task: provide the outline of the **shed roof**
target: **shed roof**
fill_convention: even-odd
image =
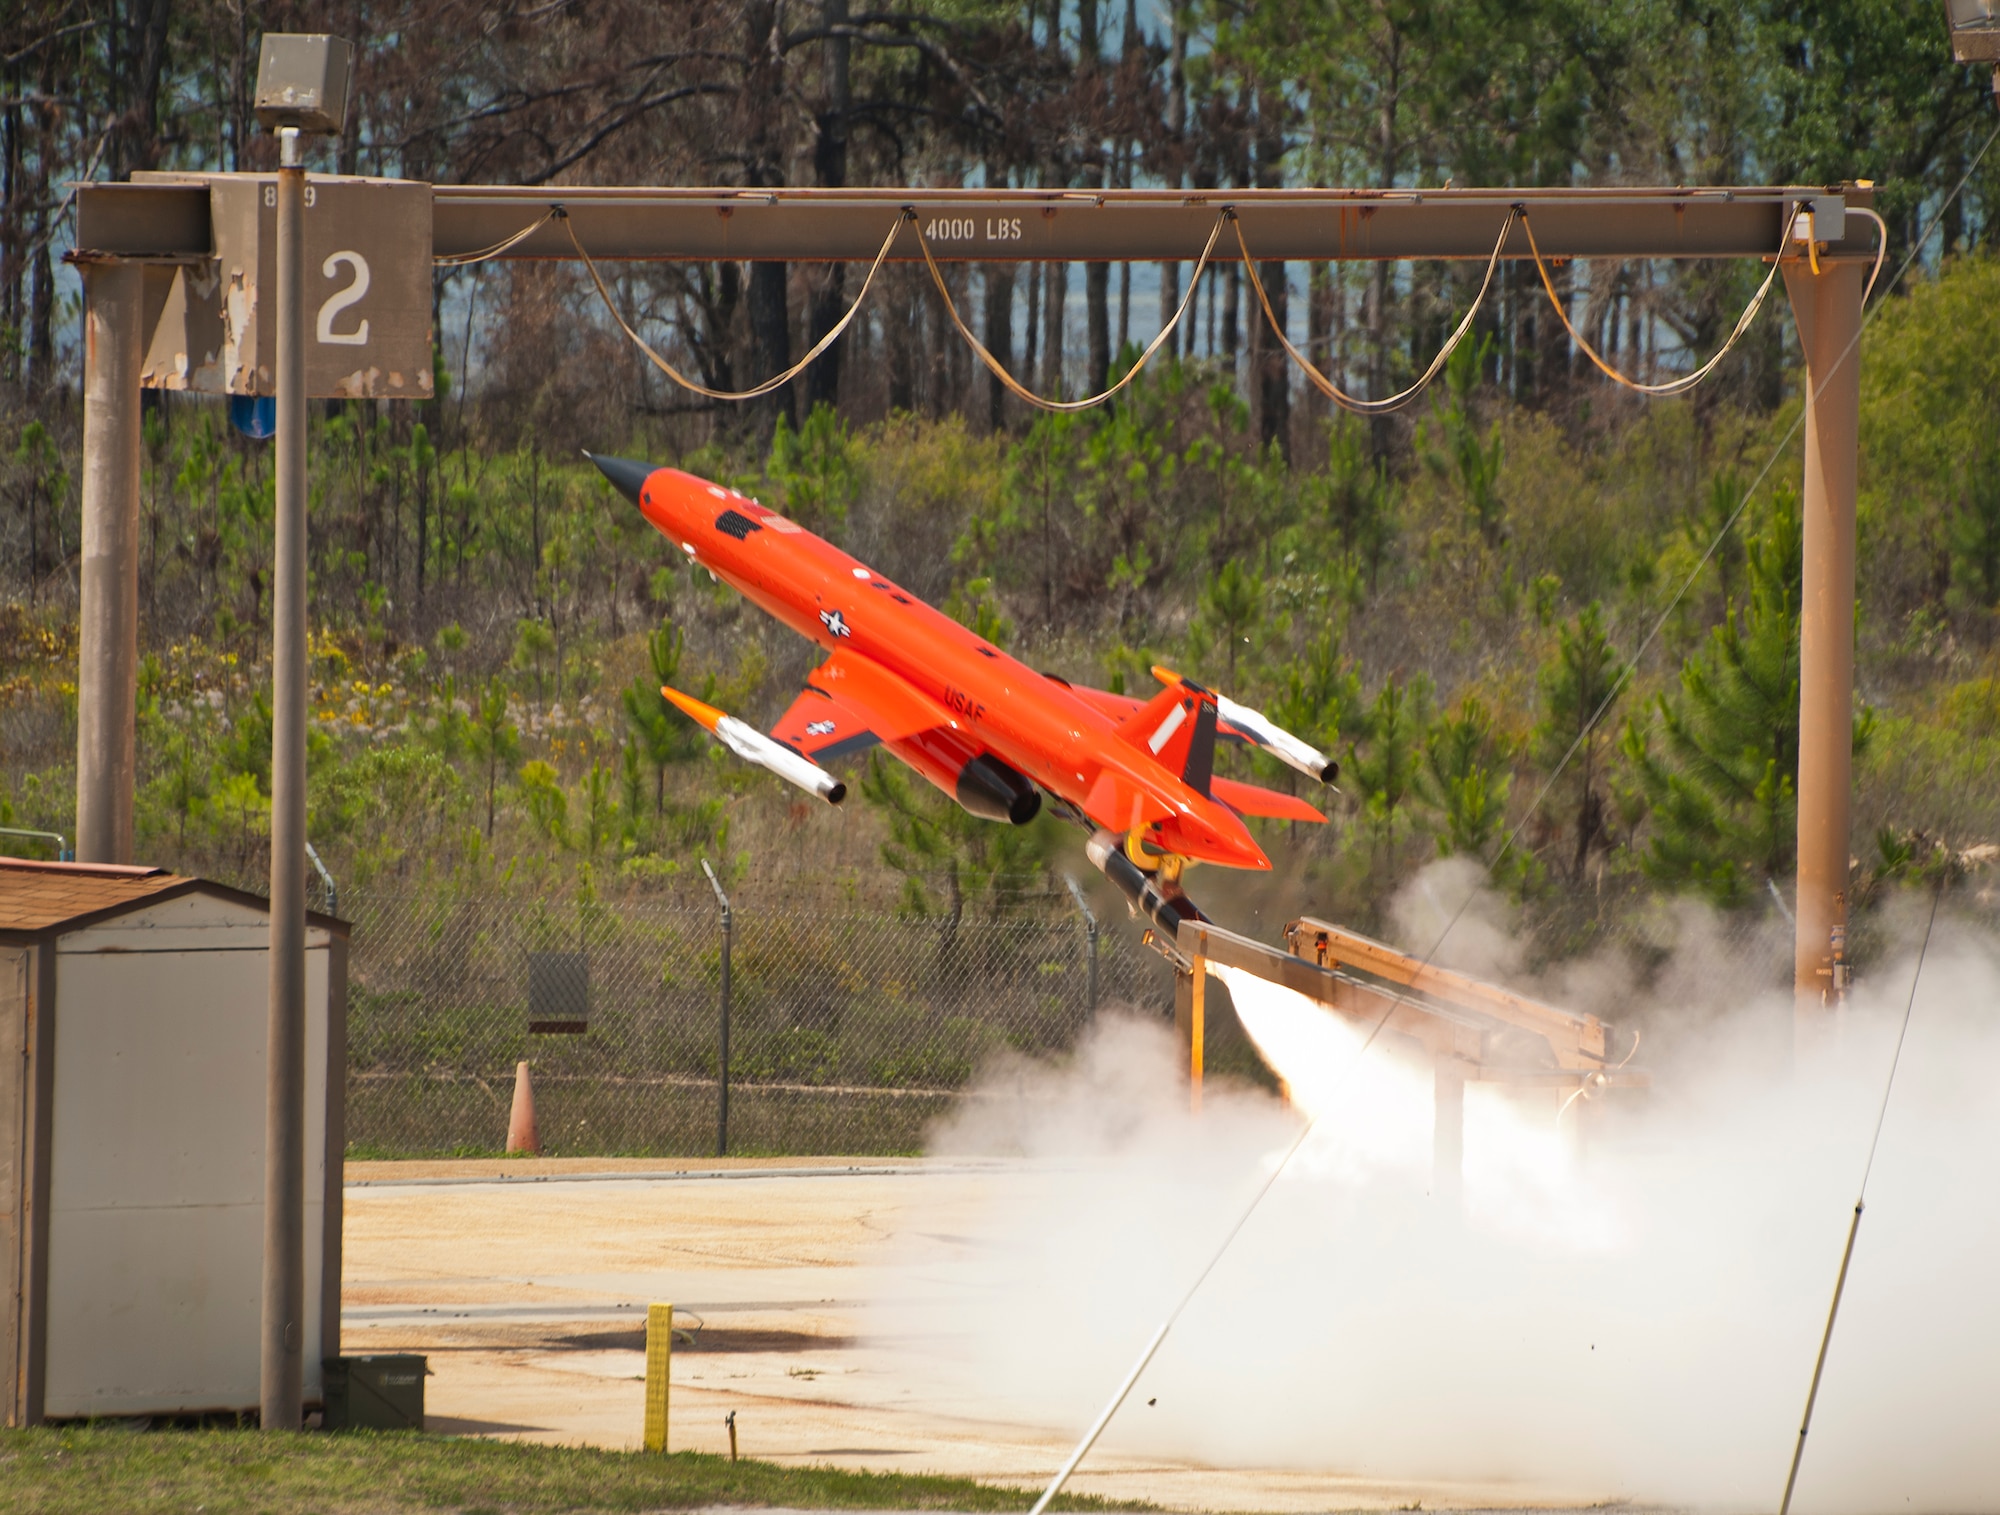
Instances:
[[[194,882],[159,868],[46,862],[0,857],[0,931],[41,932],[78,919],[149,899]]]
[[[182,893],[195,892],[219,895],[265,910],[269,903],[262,898],[224,885],[154,867],[51,862],[0,856],[0,937],[43,934],[76,927]],[[309,911],[310,922],[345,935],[345,923]]]

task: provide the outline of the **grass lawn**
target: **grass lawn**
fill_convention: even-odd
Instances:
[[[12,1515],[49,1515],[53,1512],[195,1515],[393,1515],[422,1511],[482,1512],[649,1511],[725,1504],[816,1509],[1024,1511],[1032,1495],[962,1479],[788,1467],[697,1453],[656,1456],[591,1449],[363,1432],[277,1436],[238,1430],[135,1430],[79,1426],[0,1432],[0,1509]],[[1063,1498],[1055,1508],[1073,1510],[1129,1509],[1092,1498]]]

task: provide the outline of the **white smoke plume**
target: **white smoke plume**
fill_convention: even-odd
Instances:
[[[1431,1074],[1381,1042],[1356,1063],[1360,1031],[1292,994],[1242,977],[1231,985],[1241,1017],[1298,1102],[1211,1085],[1201,1115],[1190,1116],[1176,1048],[1159,1022],[1108,1016],[1066,1067],[1008,1069],[935,1144],[939,1152],[1017,1152],[1038,1160],[973,1221],[950,1285],[949,1352],[938,1354],[939,1388],[966,1411],[1080,1432],[1311,1109],[1321,1122],[1191,1307],[1102,1443],[1108,1449],[1189,1457],[1218,1466],[1308,1469],[1413,1481],[1511,1481],[1527,1500],[1625,1499],[1733,1510],[1776,1508],[1913,965],[1908,954],[1870,975],[1825,1054],[1789,1065],[1790,996],[1694,1013],[1647,1058],[1655,1089],[1593,1107],[1581,1148],[1551,1095],[1468,1088],[1463,1209],[1431,1195]],[[1794,1508],[1802,1512],[2000,1509],[2000,953],[1942,920],[1928,956]],[[1502,934],[1469,932],[1475,971],[1519,964]],[[901,1335],[919,1323],[884,1301],[876,1325]]]

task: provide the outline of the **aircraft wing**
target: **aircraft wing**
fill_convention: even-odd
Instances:
[[[940,706],[867,658],[839,650],[812,672],[796,700],[772,729],[771,736],[820,763],[858,753],[885,741],[896,741],[949,722],[949,716]]]
[[[1322,824],[1327,819],[1321,811],[1303,799],[1259,786],[1216,776],[1211,778],[1211,796],[1242,815]]]

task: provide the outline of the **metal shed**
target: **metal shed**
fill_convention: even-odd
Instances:
[[[232,888],[154,868],[0,860],[0,1374],[0,1424],[22,1425],[66,1417],[168,1415],[257,1410],[259,1398],[269,920],[265,900]],[[305,1399],[321,1400],[321,1359],[338,1354],[347,930],[345,922],[312,914],[307,937]]]

